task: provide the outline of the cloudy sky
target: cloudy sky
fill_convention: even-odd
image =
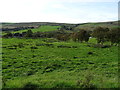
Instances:
[[[109,21],[113,21],[118,20],[118,1],[120,0],[0,0],[0,12],[1,10],[0,17],[0,22],[52,22],[69,23],[76,23],[93,22],[98,22]]]

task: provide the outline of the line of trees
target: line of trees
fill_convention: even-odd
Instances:
[[[82,41],[88,42],[90,37],[95,37],[97,39],[97,43],[102,44],[103,46],[104,42],[108,41],[111,42],[111,46],[112,45],[116,43],[117,45],[120,41],[120,28],[114,28],[110,29],[108,28],[98,27],[96,28],[92,31],[92,32],[84,30],[85,29],[82,29],[77,32],[70,33],[66,32],[63,30],[56,31],[50,32],[37,32],[33,33],[32,30],[29,30],[25,32],[19,33],[13,33],[15,34],[8,32],[6,35],[2,36],[7,38],[12,37],[19,37],[24,38],[22,37],[27,38],[55,38],[62,41],[67,41],[71,39],[76,42],[84,42]]]
[[[114,28],[110,29],[108,28],[98,27],[94,29],[92,35],[92,36],[96,38],[98,43],[103,44],[105,43],[103,42],[110,41],[111,43],[111,45],[120,43],[120,28]]]

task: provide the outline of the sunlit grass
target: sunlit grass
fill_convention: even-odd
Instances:
[[[46,26],[40,26],[39,28],[31,29],[29,29],[33,31],[31,32],[39,32],[37,31],[42,32],[46,32],[58,30],[58,28],[61,26],[48,26],[44,25]],[[18,30],[20,31],[15,31],[12,33],[18,33],[19,32],[20,33],[28,31],[26,30]]]
[[[5,85],[3,84],[4,89],[5,88],[25,88],[25,86],[29,85],[33,85],[34,87],[45,88],[54,88],[56,87],[61,88],[59,87],[68,88],[79,88],[83,87],[86,83],[88,88],[91,85],[92,88],[92,84],[94,88],[117,88],[118,86],[118,82],[117,84],[118,76],[117,78],[118,72],[118,48],[117,46],[113,46],[108,48],[99,48],[89,47],[88,44],[91,43],[96,43],[96,39],[92,38],[90,40],[88,43],[84,42],[83,43],[70,41],[64,42],[59,41],[52,39],[56,42],[47,42],[51,39],[23,39],[11,38],[7,39],[3,38],[3,42],[2,44],[3,52],[2,50],[3,56],[2,66],[3,68],[3,83],[5,83]],[[57,47],[61,45],[72,47],[70,48],[59,48]],[[90,83],[87,83],[89,79],[90,79]],[[80,80],[83,84],[79,84]],[[52,44],[52,47],[47,45]],[[76,46],[76,48],[72,48],[73,47],[71,46]],[[89,52],[93,52],[90,55]],[[31,47],[36,47],[34,48],[36,49],[32,48]],[[41,45],[43,46],[38,46]]]

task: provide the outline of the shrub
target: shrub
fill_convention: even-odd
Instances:
[[[6,32],[8,33],[2,36],[5,38],[12,38],[13,36],[14,35],[10,32]]]

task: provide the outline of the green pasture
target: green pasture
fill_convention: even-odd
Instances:
[[[117,88],[118,86],[118,47],[116,46],[112,46],[108,48],[98,48],[90,47],[89,44],[95,44],[97,40],[93,38],[92,37],[88,43],[82,42],[84,43],[70,41],[64,42],[51,38],[35,39],[25,39],[11,38],[7,39],[3,38],[2,41],[2,66],[3,84],[3,88]]]
[[[58,28],[61,26],[52,26],[46,25],[44,27],[44,25],[37,28],[33,29],[29,29],[33,31],[31,32],[39,32],[37,31],[42,32],[46,32],[58,30]],[[28,29],[24,30],[15,31],[12,33],[18,33],[19,32],[20,33],[28,31]]]

